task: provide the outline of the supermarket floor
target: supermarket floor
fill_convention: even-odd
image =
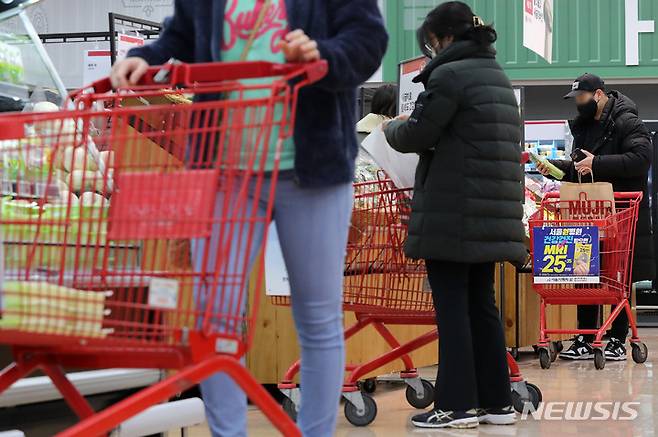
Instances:
[[[626,404],[628,408],[637,410],[637,418],[633,420],[546,420],[546,409],[542,421],[531,417],[520,421],[516,426],[506,427],[483,426],[475,430],[416,430],[409,425],[409,418],[417,412],[405,402],[403,385],[381,383],[375,396],[379,412],[376,421],[368,428],[354,428],[346,420],[340,411],[337,437],[399,437],[403,436],[426,437],[442,436],[469,437],[507,436],[586,437],[644,437],[655,436],[658,428],[658,374],[654,373],[654,362],[658,363],[658,329],[643,329],[640,334],[649,347],[649,360],[644,364],[638,365],[630,360],[625,363],[607,362],[604,370],[596,372],[592,361],[582,362],[567,362],[559,360],[548,370],[542,370],[534,356],[529,353],[521,356],[521,368],[527,380],[540,386],[545,401],[553,401],[553,411],[547,416],[551,418],[562,416],[567,402],[573,401],[598,403],[592,405],[592,417],[601,418],[601,414],[596,414],[597,407],[614,413],[612,402],[627,402],[636,402],[640,404]],[[258,410],[251,410],[249,414],[249,437],[266,437],[278,435]],[[207,430],[199,428],[190,433],[191,437],[209,437]],[[424,369],[423,373],[428,379],[433,378],[434,369]],[[629,417],[620,412],[619,417]],[[586,411],[584,403],[581,411]]]

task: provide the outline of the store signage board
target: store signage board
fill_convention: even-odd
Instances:
[[[111,69],[111,52],[108,50],[87,50],[85,52],[83,70],[83,83],[87,85],[109,76]]]
[[[413,111],[417,100],[419,96],[424,90],[424,85],[421,83],[414,83],[413,80],[422,71],[429,61],[427,57],[419,57],[411,60],[400,62],[399,67],[398,83],[399,89],[398,114],[405,114],[410,115]]]
[[[594,226],[559,226],[551,227],[533,227],[533,271],[535,284],[599,284],[600,278],[599,228]]]
[[[552,63],[553,57],[553,15],[554,17],[553,0],[524,0],[523,8],[524,8],[523,14],[524,18],[523,25],[523,42],[524,46],[543,58],[549,63]]]
[[[561,86],[587,71],[594,72],[608,80],[631,80],[644,83],[655,78],[658,65],[658,6],[658,1],[654,0],[552,0],[553,30],[552,40],[524,33],[526,10],[533,11],[533,21],[536,0],[490,0],[466,3],[482,5],[478,11],[484,21],[499,26],[504,22],[504,31],[499,31],[499,37],[496,45],[497,59],[512,81],[518,81],[532,86],[541,84],[545,81],[558,81]],[[397,59],[407,59],[417,55],[418,51],[416,31],[432,6],[427,2],[414,0],[387,1],[387,18],[394,23],[402,22],[403,26],[390,26],[391,38],[390,53]],[[534,40],[545,50],[544,42],[552,41],[552,65],[524,45],[524,36]],[[385,80],[396,80],[398,75],[398,63],[386,62],[384,74]],[[597,17],[591,22],[605,23],[601,32],[592,31],[592,26],[575,24],[590,22],[582,17]],[[542,0],[539,7],[545,8]]]
[[[134,48],[143,46],[145,44],[145,40],[142,36],[138,36],[123,34],[119,34],[117,41],[117,47],[116,62],[126,58],[128,51]]]
[[[639,45],[639,37],[640,33],[654,33],[655,29],[655,22],[652,20],[639,20],[639,0],[625,0],[625,30],[626,66],[636,66],[640,64]]]

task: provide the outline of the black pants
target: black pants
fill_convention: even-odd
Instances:
[[[579,305],[577,309],[578,329],[593,329],[599,326],[599,312],[602,308],[601,306],[587,305]],[[629,332],[629,320],[626,312],[624,309],[613,322],[609,332],[610,336],[625,342]],[[586,341],[591,342],[594,340],[594,335],[585,335],[584,337]]]
[[[511,405],[511,393],[503,327],[495,304],[494,287],[494,263],[480,264],[466,264],[429,260],[426,262],[429,281],[432,289],[439,331],[439,363],[435,399],[435,408],[450,411],[462,411],[478,407],[485,408],[500,408]]]

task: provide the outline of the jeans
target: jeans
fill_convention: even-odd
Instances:
[[[440,338],[439,345],[439,366],[437,378],[435,398],[435,408],[446,411],[465,411],[475,408],[503,408],[511,405],[511,391],[503,327],[495,304],[494,289],[494,263],[472,264],[426,260],[428,277],[432,290]]]
[[[291,172],[282,172],[277,183],[273,215],[290,281],[292,309],[301,351],[301,403],[297,424],[305,437],[333,437],[341,393],[345,363],[342,303],[342,292],[344,261],[353,201],[353,185],[347,184],[311,189],[301,188],[294,180]],[[247,398],[239,387],[223,373],[219,373],[200,384],[212,437],[242,437],[247,435]],[[248,246],[245,229],[235,228],[228,232],[223,232],[215,226],[210,247],[216,247],[225,240],[232,239],[230,252],[231,270],[235,269],[247,255],[249,265],[253,265],[262,245],[265,226],[259,223],[254,230],[254,240]],[[225,288],[217,291],[216,304],[221,306],[218,311],[232,313],[245,307],[246,290]],[[268,179],[260,194],[252,193],[260,216],[266,207],[270,184]],[[194,241],[192,251],[195,268],[200,269],[202,265],[204,240]],[[228,205],[220,195],[217,202],[216,217],[220,215],[222,207]],[[222,329],[240,330],[228,321]],[[207,265],[214,265],[214,254],[211,254]]]

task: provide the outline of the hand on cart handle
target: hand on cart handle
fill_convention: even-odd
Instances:
[[[143,76],[146,74],[149,69],[149,64],[144,59],[137,57],[129,57],[115,64],[112,70],[110,78],[111,82],[113,88],[126,88],[138,85]]]
[[[328,73],[328,63],[323,60],[305,63],[296,63],[280,64],[262,61],[207,63],[189,64],[177,62],[170,62],[162,66],[149,67],[144,60],[135,57],[126,59],[114,66],[111,77],[100,80],[72,94],[73,99],[78,98],[91,89],[95,94],[104,94],[116,89],[160,89],[164,85],[172,87],[182,87],[201,90],[205,87],[211,87],[229,81],[270,77],[280,77],[288,80],[301,79],[294,83],[297,88],[310,85],[322,79]],[[158,80],[166,77],[165,83]],[[165,71],[169,73],[163,75]]]

